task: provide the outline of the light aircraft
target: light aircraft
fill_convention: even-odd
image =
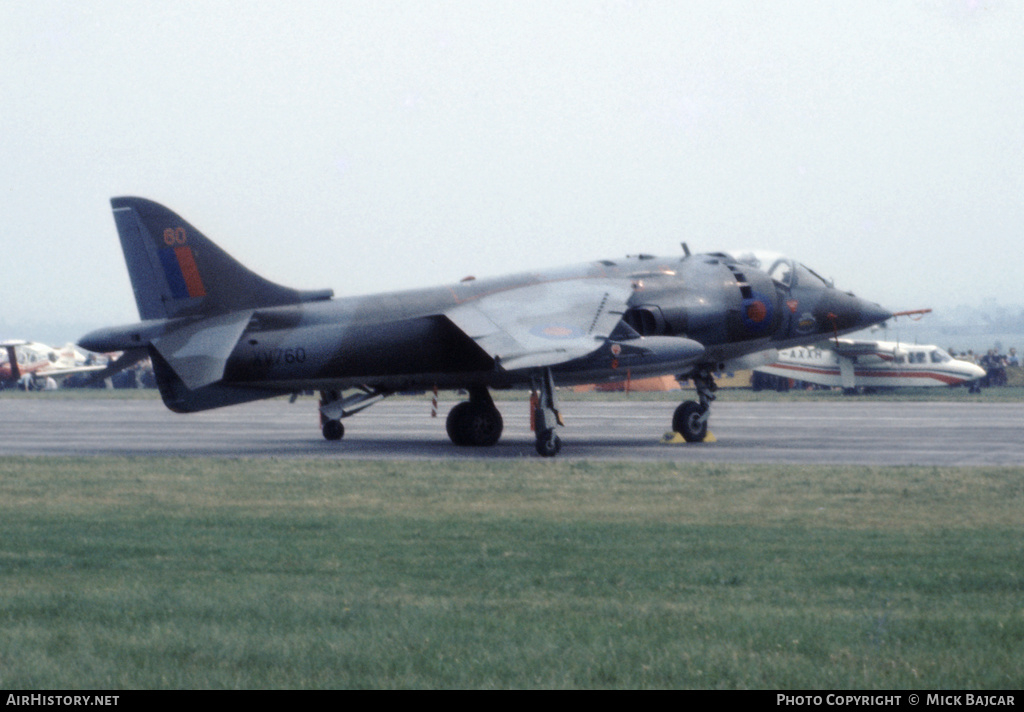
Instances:
[[[673,416],[673,429],[690,441],[703,440],[716,387],[711,373],[725,363],[768,349],[818,341],[826,334],[846,333],[886,320],[892,312],[841,290],[791,258],[755,255],[695,254],[661,258],[643,255],[489,279],[470,279],[443,287],[334,299],[332,290],[300,291],[275,284],[248,270],[170,209],[140,197],[117,197],[111,202],[141,322],[91,331],[78,342],[88,350],[125,352],[97,377],[105,377],[150,356],[164,405],[177,412],[191,412],[309,390],[320,390],[322,435],[330,441],[343,437],[343,420],[396,391],[464,388],[469,398],[453,407],[445,422],[449,438],[458,446],[491,446],[499,440],[504,424],[489,389],[524,388],[534,391],[531,406],[538,454],[557,455],[562,444],[556,429],[562,425],[554,384],[573,385],[665,374],[694,380],[699,400],[681,403]]]
[[[887,388],[937,386],[955,386],[973,382],[985,376],[985,370],[972,363],[954,358],[936,345],[912,345],[886,341],[859,341],[847,339],[836,339],[809,346],[781,350],[775,362],[754,368],[755,372],[827,386],[838,386],[851,393],[860,388]]]
[[[0,354],[0,385],[9,386],[22,382],[27,389],[42,389],[50,378],[57,378],[73,374],[100,371],[105,365],[88,363],[89,357],[77,350],[72,343],[59,348],[36,342],[21,340],[7,340],[0,343],[0,348],[6,356],[6,361]]]

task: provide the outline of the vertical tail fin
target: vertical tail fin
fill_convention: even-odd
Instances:
[[[331,290],[302,291],[280,286],[261,277],[242,265],[174,212],[152,201],[135,197],[117,197],[110,201],[140,315],[143,320],[192,316],[210,316],[234,311],[328,299],[334,294]]]
[[[20,380],[21,374],[16,352],[15,347],[26,343],[22,341],[8,341],[0,345],[5,348],[8,354],[8,361],[10,369],[10,382],[15,383]]]

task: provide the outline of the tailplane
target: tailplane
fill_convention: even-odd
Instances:
[[[117,197],[110,201],[140,315],[143,320],[196,316],[211,316],[236,311],[330,299],[334,295],[331,290],[303,291],[281,286],[259,276],[241,264],[174,212],[152,201],[135,197]]]

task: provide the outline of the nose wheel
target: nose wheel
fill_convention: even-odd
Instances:
[[[706,438],[708,427],[708,420],[709,409],[703,408],[699,403],[692,401],[686,401],[675,409],[672,421],[672,431],[679,433],[688,442],[701,442]]]
[[[675,410],[672,421],[672,431],[679,433],[688,442],[701,442],[706,439],[708,430],[708,421],[710,414],[710,404],[716,397],[713,392],[718,389],[709,370],[703,369],[690,376],[694,382],[700,402],[685,401]]]

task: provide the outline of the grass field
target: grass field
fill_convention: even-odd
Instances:
[[[865,689],[918,688],[1020,689],[1024,679],[1024,468],[999,469],[818,467],[560,462],[338,462],[275,460],[0,458],[0,687],[7,689],[156,688],[694,688]]]

